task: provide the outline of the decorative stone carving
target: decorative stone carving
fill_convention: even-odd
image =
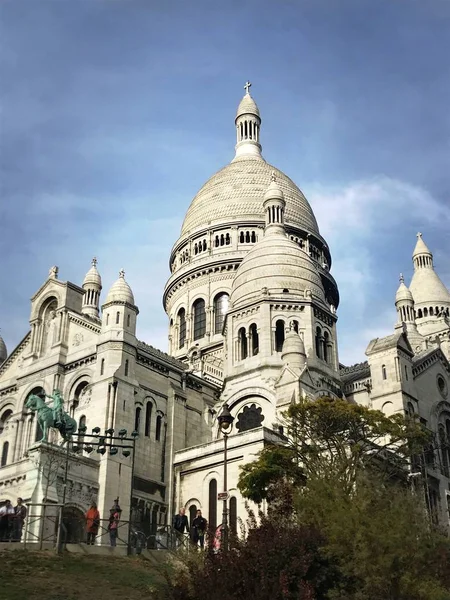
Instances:
[[[84,337],[82,333],[78,333],[74,335],[73,342],[73,346],[78,346],[84,341]]]

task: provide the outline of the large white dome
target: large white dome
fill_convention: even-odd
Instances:
[[[268,163],[260,156],[244,155],[235,159],[211,177],[200,190],[194,198],[187,212],[182,228],[181,237],[197,229],[217,223],[240,223],[248,221],[263,221],[262,199],[274,173],[283,192],[286,202],[286,226],[292,225],[312,233],[319,233],[317,222],[310,205],[301,191],[289,177],[279,170]]]

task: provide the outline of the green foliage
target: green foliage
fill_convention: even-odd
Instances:
[[[376,466],[389,478],[401,470],[407,458],[424,447],[428,440],[427,434],[419,424],[398,414],[389,417],[378,411],[374,411],[360,405],[352,404],[345,400],[325,398],[314,400],[303,400],[298,404],[291,406],[285,415],[288,440],[285,447],[269,446],[261,452],[256,462],[242,467],[238,487],[243,495],[257,503],[276,494],[276,487],[279,482],[289,480],[295,487],[312,477],[319,477],[341,484],[350,494],[359,471]]]

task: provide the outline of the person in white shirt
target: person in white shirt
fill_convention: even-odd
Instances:
[[[9,541],[11,537],[14,515],[15,517],[15,512],[14,508],[11,503],[10,500],[6,500],[4,505],[0,509],[0,541]]]

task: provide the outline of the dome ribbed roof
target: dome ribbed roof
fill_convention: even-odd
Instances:
[[[211,177],[200,190],[194,198],[188,210],[182,227],[181,236],[198,228],[213,224],[252,221],[263,221],[263,211],[262,200],[271,180],[272,172],[276,175],[277,184],[282,188],[286,202],[286,225],[293,225],[313,233],[319,233],[318,225],[310,205],[301,191],[290,178],[260,157],[242,156],[234,160]]]
[[[246,114],[252,114],[260,117],[259,109],[250,94],[245,94],[240,103],[237,110],[236,115],[236,120],[240,116]]]
[[[4,362],[6,359],[8,355],[6,345],[1,335],[0,336],[0,364]]]
[[[287,300],[293,296],[303,297],[306,290],[311,290],[312,295],[325,303],[325,296],[320,277],[312,260],[296,243],[288,239],[284,233],[278,233],[274,235],[267,235],[253,247],[244,258],[236,273],[233,283],[230,300],[233,308],[240,306],[261,297],[264,287],[270,295],[284,296]]]
[[[97,263],[97,259],[95,257],[92,261],[92,265],[90,269],[87,273],[82,284],[84,288],[84,286],[93,285],[99,286],[101,289],[102,285],[101,277],[96,267]]]
[[[286,335],[281,354],[281,359],[287,364],[299,367],[306,364],[306,353],[304,343],[300,335],[291,329]]]
[[[135,302],[133,293],[129,284],[125,281],[124,276],[125,274],[123,270],[119,273],[119,279],[113,284],[109,291],[106,299],[105,304],[112,302],[126,302],[130,304],[134,305]]]
[[[413,302],[413,296],[411,292],[405,284],[404,281],[403,275],[401,275],[400,278],[400,284],[398,289],[396,293],[396,299],[395,297],[396,302],[403,301],[409,301]]]

